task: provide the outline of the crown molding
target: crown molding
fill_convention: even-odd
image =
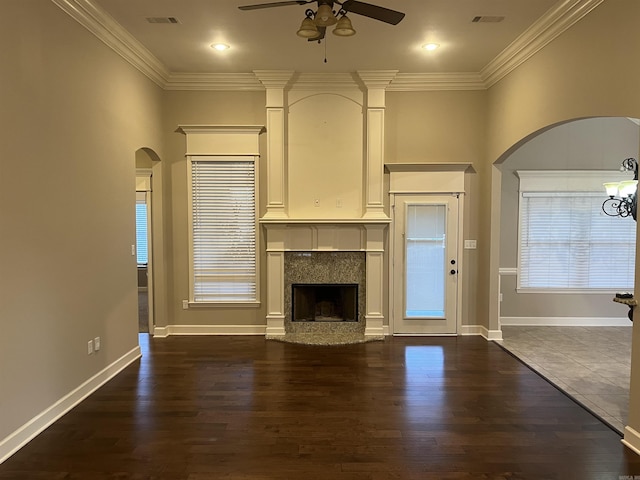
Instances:
[[[360,85],[359,80],[354,73],[296,73],[292,79],[290,85],[291,90],[308,90],[313,91],[322,90],[326,91],[347,90],[360,89]]]
[[[393,80],[398,75],[398,70],[373,70],[371,71],[357,71],[356,73],[363,84],[369,89],[386,89]]]
[[[158,59],[107,13],[89,0],[51,0],[55,4],[68,14],[128,62],[158,85],[164,87],[169,76],[169,71]]]
[[[191,90],[246,91],[264,91],[265,87],[257,77],[252,73],[217,73],[213,74],[207,73],[170,73],[167,79],[163,86],[165,90]]]
[[[269,70],[253,70],[254,74],[265,88],[284,89],[294,75],[295,71]]]
[[[490,62],[479,73],[396,73],[386,91],[486,90],[502,79],[601,4],[605,0],[564,0],[551,9]],[[148,50],[108,14],[90,0],[50,0],[77,21],[132,65],[158,85],[166,90],[263,91],[266,87],[256,73],[172,73]],[[323,89],[338,90],[359,88],[362,82],[357,72],[332,74],[294,74],[291,88],[305,90]]]
[[[177,133],[190,134],[249,134],[258,135],[266,131],[265,126],[261,125],[228,125],[224,124],[216,125],[204,125],[201,124],[197,125],[179,125],[176,131]]]
[[[488,89],[535,54],[601,4],[605,0],[564,0],[552,8],[530,27],[480,71],[480,76]]]
[[[261,72],[257,71],[253,73],[238,73],[234,74],[214,73],[170,73],[164,86],[165,90],[182,90],[263,91],[272,83],[266,82]],[[385,90],[387,91],[426,91],[449,90],[484,90],[486,86],[479,74],[473,73],[412,74],[398,73]],[[359,89],[362,82],[357,75],[350,73],[294,73],[286,84],[293,90],[307,90],[311,91],[324,90],[346,90]],[[288,76],[290,72],[284,72]]]
[[[420,91],[465,90],[483,90],[487,88],[485,84],[478,73],[439,73],[423,74],[399,73],[391,83],[386,90],[389,91]]]

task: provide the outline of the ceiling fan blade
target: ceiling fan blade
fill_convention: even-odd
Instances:
[[[346,11],[361,15],[394,25],[396,25],[404,18],[405,14],[401,12],[396,11],[382,7],[354,0],[346,0],[342,5],[342,9]]]
[[[238,8],[245,11],[275,7],[295,5],[303,5],[314,2],[315,0],[291,0],[287,1],[284,1],[267,3],[250,5],[240,6]]]
[[[318,36],[312,38],[308,38],[309,43],[310,42],[315,41],[319,41],[325,38],[326,31],[326,27],[324,26],[319,26],[321,27],[317,27],[319,34]]]

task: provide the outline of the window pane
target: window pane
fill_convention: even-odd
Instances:
[[[147,209],[145,203],[136,203],[136,249],[137,265],[148,264],[148,253],[147,249],[148,244],[147,233]]]
[[[405,312],[405,318],[443,318],[445,302],[445,249],[446,209],[445,205],[407,205],[406,233],[405,238],[405,257],[406,261],[405,276],[406,303]]]

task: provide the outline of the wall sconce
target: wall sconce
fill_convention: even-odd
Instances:
[[[638,162],[633,158],[627,158],[622,163],[620,171],[624,172],[626,171],[635,173],[633,180],[627,180],[619,182],[608,182],[603,184],[609,198],[603,202],[602,209],[606,215],[613,216],[627,217],[631,215],[633,219],[637,221],[637,196],[638,174]]]

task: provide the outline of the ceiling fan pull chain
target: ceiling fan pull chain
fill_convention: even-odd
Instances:
[[[325,36],[324,43],[324,63],[327,63],[327,39]]]

